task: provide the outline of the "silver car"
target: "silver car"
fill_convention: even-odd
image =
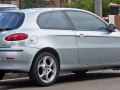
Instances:
[[[108,25],[106,22],[96,15],[90,12],[83,10],[79,9],[63,8],[42,8],[38,9],[28,9],[17,11],[1,12],[0,15],[0,75],[0,79],[2,79],[6,72],[27,72],[30,78],[36,85],[41,86],[47,86],[51,85],[55,82],[59,75],[59,71],[71,71],[77,74],[83,74],[89,70],[93,69],[97,69],[120,68],[120,35],[115,30],[115,26],[112,24]]]
[[[13,10],[19,10],[19,7],[15,5],[9,4],[0,4],[0,13],[1,11],[5,11],[8,10],[6,11]]]

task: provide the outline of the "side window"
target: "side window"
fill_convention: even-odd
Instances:
[[[71,20],[74,25],[76,29],[76,30],[87,31],[95,31],[103,29],[105,30],[106,26],[106,25],[103,21],[92,15],[88,13],[80,11],[66,11],[67,14]]]
[[[37,22],[40,27],[40,28],[45,29],[55,29],[64,30],[68,30],[72,28],[70,27],[67,20],[64,15],[61,11],[49,11],[51,12],[46,12],[39,15],[37,21]]]

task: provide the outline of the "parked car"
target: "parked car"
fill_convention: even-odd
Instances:
[[[90,70],[95,69],[106,69],[110,68],[112,69],[119,68],[120,64],[120,37],[119,33],[115,32],[115,26],[112,24],[108,25],[108,23],[103,20],[98,16],[88,11],[79,9],[65,8],[42,8],[38,9],[28,9],[16,11],[2,12],[0,14],[0,75],[0,79],[2,79],[6,72],[27,72],[30,78],[36,85],[41,86],[47,86],[51,85],[55,82],[59,75],[59,71],[71,71],[77,74],[82,74]]]
[[[0,11],[13,10],[19,10],[19,7],[15,5],[9,4],[0,4]]]

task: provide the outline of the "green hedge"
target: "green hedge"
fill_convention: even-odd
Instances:
[[[24,0],[24,4],[23,8],[35,8],[36,6],[36,0]]]
[[[76,0],[76,2],[75,3],[71,3],[70,6],[68,3],[64,3],[63,2],[62,7],[74,8],[78,8],[83,9],[90,11],[94,13],[95,9],[94,11],[95,6],[94,8],[95,4],[95,0]],[[109,14],[109,12],[108,7],[109,3],[113,2],[114,3],[120,4],[120,0],[103,0],[103,16],[108,16]],[[36,0],[24,0],[24,7],[22,8],[32,8],[36,7],[36,2],[35,4]]]
[[[95,0],[76,0],[76,2],[75,3],[71,3],[70,5],[67,3],[63,3],[62,7],[74,8],[78,8],[83,9],[90,11],[94,13],[95,9],[94,11],[95,7]],[[114,3],[120,4],[120,0],[103,0],[103,16],[108,16],[109,14],[109,12],[108,7],[111,2]]]
[[[74,2],[69,5],[68,3],[64,3],[63,2],[62,7],[75,8],[84,9],[89,11],[94,12],[94,0],[76,0],[75,4]]]
[[[111,2],[113,3],[120,4],[120,0],[103,0],[103,16],[108,16],[109,14],[109,12],[108,7]]]

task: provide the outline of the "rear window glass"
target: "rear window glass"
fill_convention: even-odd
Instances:
[[[22,24],[24,20],[25,16],[24,13],[12,12],[1,12],[0,15],[0,30],[3,29],[11,30],[19,28]]]
[[[62,12],[60,11],[53,11],[49,12],[45,12],[39,15],[37,20],[38,26],[39,24],[40,28],[45,29],[50,29],[55,30],[53,29],[57,30],[55,29],[60,30],[67,30],[71,29],[71,28],[67,20],[66,19],[66,18]]]

